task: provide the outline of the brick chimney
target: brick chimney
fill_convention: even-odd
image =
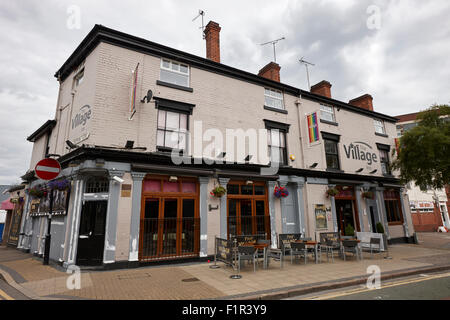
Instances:
[[[310,90],[311,93],[331,98],[331,88],[332,86],[330,82],[324,80],[312,86]]]
[[[205,28],[204,32],[206,43],[206,55],[207,59],[220,63],[220,34],[221,28],[218,23],[214,22],[215,21],[210,21]]]
[[[269,63],[259,71],[258,76],[259,76],[275,81],[280,82],[280,71],[281,67],[276,63],[275,62],[271,62]]]
[[[349,103],[351,105],[365,109],[372,111],[373,111],[373,97],[370,95],[368,93],[357,98],[350,100]]]

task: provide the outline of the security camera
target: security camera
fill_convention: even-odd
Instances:
[[[118,182],[121,183],[125,182],[124,181],[124,180],[117,176],[114,176],[113,179]]]

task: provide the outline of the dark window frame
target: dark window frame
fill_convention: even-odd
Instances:
[[[264,119],[265,124],[265,128],[271,136],[271,130],[278,130],[279,134],[283,134],[284,136],[284,147],[279,146],[275,148],[282,149],[282,151],[283,161],[278,163],[281,165],[287,166],[288,164],[288,135],[287,133],[289,132],[290,124],[287,124],[274,121],[270,120]],[[270,159],[272,155],[272,140],[270,145],[269,143],[268,145],[269,157]],[[272,162],[272,159],[269,160]]]
[[[327,168],[327,171],[342,171],[341,169],[341,165],[339,149],[340,135],[324,132],[322,130],[321,134],[324,141],[325,160]],[[336,157],[337,163],[338,168],[329,167],[329,165],[327,159],[327,155],[330,155]],[[336,144],[336,154],[333,154],[327,153],[326,143],[329,142]]]

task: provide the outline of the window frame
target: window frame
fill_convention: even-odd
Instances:
[[[159,81],[173,85],[182,87],[189,88],[190,84],[190,67],[188,64],[184,63],[178,61],[165,58],[161,58],[160,67]],[[184,76],[187,76],[187,83],[186,85],[182,85],[165,80],[161,79],[161,70]],[[187,73],[186,73],[179,71],[181,66],[183,66],[187,68]],[[173,63],[179,65],[179,70],[173,70],[172,67]],[[165,67],[164,65],[164,61],[169,62],[170,66],[169,67]]]
[[[267,128],[268,136],[268,155],[271,162],[275,163],[277,162],[273,162],[272,157],[272,149],[277,149],[280,154],[283,158],[283,161],[279,161],[278,164],[282,165],[286,165],[288,164],[287,157],[287,132],[281,129],[277,128]],[[272,143],[272,131],[275,130],[278,132],[279,141],[278,142],[279,146],[274,146]],[[284,146],[282,146],[282,142],[284,139]]]
[[[84,75],[85,69],[84,67],[78,72],[77,72],[73,79],[73,81],[72,88],[74,89],[80,86],[84,81]],[[80,81],[81,79],[81,83]]]
[[[164,108],[158,108],[157,114],[156,135],[156,150],[169,151],[174,150],[180,150],[184,153],[188,152],[189,126],[189,113],[181,111],[172,110],[168,110]],[[166,145],[166,132],[174,133],[174,132],[178,133],[178,148],[171,147]],[[178,114],[178,128],[174,129],[167,127],[167,119],[168,121],[167,112]],[[180,134],[185,134],[185,143],[184,148],[179,148]],[[181,129],[181,115],[186,115],[186,129]],[[163,111],[165,114],[164,124],[164,128],[160,127],[159,123],[161,114]],[[163,145],[159,145],[158,141],[159,131],[163,132]]]
[[[383,193],[385,212],[386,210],[386,218],[389,226],[390,225],[402,225],[404,222],[404,218],[402,208],[400,201],[401,201],[400,193],[397,191],[393,191],[395,196],[394,197],[390,196],[389,195],[386,190]],[[395,212],[390,212],[390,209],[393,209],[387,204],[390,203],[394,203],[396,206],[398,211],[397,211],[399,215],[397,220],[393,220],[394,216],[395,216]]]
[[[321,103],[320,106],[320,120],[323,122],[329,122],[336,123],[336,118],[335,109],[333,106]],[[322,118],[322,112],[327,113],[332,115],[332,120]],[[322,107],[331,108],[331,112],[323,110]]]
[[[282,91],[277,90],[265,87],[264,90],[264,106],[270,108],[272,108],[278,110],[285,110],[284,100],[284,96]],[[268,105],[266,99],[267,97],[271,99],[273,99],[281,101],[281,108],[278,107],[273,105]],[[268,91],[270,93],[273,92],[277,93],[281,96],[279,97],[273,95],[267,94]]]
[[[383,120],[377,119],[373,119],[373,123],[376,135],[377,134],[382,135],[386,135],[386,130],[385,125]],[[382,132],[378,132],[377,129],[377,128],[381,128],[382,130]],[[378,121],[380,124],[379,126],[377,123]]]

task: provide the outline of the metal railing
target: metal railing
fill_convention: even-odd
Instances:
[[[270,216],[241,216],[240,218],[234,217],[228,217],[228,234],[233,235],[247,235],[266,234],[270,235]]]
[[[163,218],[165,219],[150,218],[141,220],[141,224],[143,229],[141,260],[147,260],[170,257],[175,257],[189,255],[197,255],[199,250],[200,218]]]

